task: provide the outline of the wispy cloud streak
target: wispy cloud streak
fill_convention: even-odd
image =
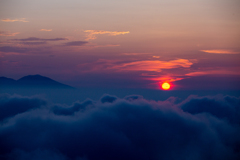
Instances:
[[[237,71],[220,70],[211,70],[209,71],[202,71],[192,72],[185,75],[188,76],[196,76],[211,75],[240,75],[240,73]]]
[[[0,36],[14,36],[20,33],[21,32],[15,32],[13,33],[4,31],[0,31]]]
[[[111,36],[114,36],[126,34],[131,33],[128,31],[110,31],[96,30],[85,30],[84,32],[88,33],[86,40],[93,40],[97,38],[96,35],[103,34],[107,34]]]
[[[65,43],[65,46],[80,46],[84,45],[88,43],[87,41],[71,41],[73,42],[69,42]]]
[[[45,41],[40,41],[38,42],[22,42],[19,44],[28,45],[43,45],[48,43]]]
[[[0,21],[7,22],[30,22],[25,20],[27,18],[15,19],[10,19],[6,18],[8,19],[3,19]]]
[[[12,39],[12,41],[56,41],[69,40],[66,38],[56,38],[48,39],[33,37],[28,37],[30,38],[20,39]]]
[[[193,63],[186,59],[176,59],[178,60],[164,61],[155,60],[143,61],[137,61],[114,66],[111,68],[125,71],[150,71],[161,72],[162,69],[169,69],[182,67],[185,68],[189,68]]]
[[[42,29],[39,31],[45,31],[48,32],[53,30],[51,29]]]
[[[239,54],[240,52],[236,52],[231,50],[201,50],[202,52],[216,54]]]
[[[130,71],[157,72],[161,72],[162,69],[166,69],[181,68],[189,68],[194,63],[187,59],[179,59],[168,61],[151,60],[145,61],[136,61],[124,63],[114,60],[107,60],[101,59],[94,63],[87,63],[79,65],[77,66],[79,67],[88,68],[89,70],[85,72],[90,72],[100,70],[115,70],[121,72],[126,71]]]

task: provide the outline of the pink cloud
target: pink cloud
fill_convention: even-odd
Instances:
[[[27,18],[15,19],[10,19],[6,18],[8,19],[3,19],[0,21],[7,22],[30,22],[25,20]]]
[[[17,32],[13,33],[4,31],[0,31],[0,36],[14,36],[20,33],[21,32]]]
[[[107,34],[111,36],[115,36],[125,34],[131,33],[128,31],[110,31],[96,30],[85,30],[84,32],[88,33],[86,37],[86,40],[93,40],[97,38],[96,35],[103,34]]]
[[[237,54],[240,52],[235,52],[231,50],[225,50],[217,49],[215,50],[201,50],[202,52],[216,54]]]
[[[183,68],[190,68],[193,63],[193,62],[187,59],[179,59],[167,61],[153,60],[142,61],[124,62],[119,61],[115,60],[109,60],[101,59],[97,61],[92,63],[87,63],[78,65],[78,67],[88,69],[84,71],[86,72],[90,72],[98,70],[104,71],[102,70],[114,70],[120,72],[133,72],[137,71],[148,72],[161,72],[163,68],[164,69]]]
[[[53,30],[51,29],[42,29],[39,31],[47,31],[48,32]]]
[[[189,68],[193,63],[190,61],[186,59],[175,59],[177,60],[165,61],[156,60],[140,61],[136,61],[113,66],[112,67],[111,69],[115,69],[123,71],[148,71],[161,72],[162,69],[169,69],[182,67],[185,68]]]

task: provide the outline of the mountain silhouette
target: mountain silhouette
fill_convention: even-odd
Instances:
[[[28,75],[23,77],[18,80],[16,80],[9,78],[4,77],[0,77],[0,87],[15,88],[15,87],[20,88],[67,88],[73,88],[73,87],[66,85],[51,79],[50,78],[39,75]]]
[[[0,85],[3,86],[7,86],[16,85],[16,80],[9,78],[4,77],[0,77]]]

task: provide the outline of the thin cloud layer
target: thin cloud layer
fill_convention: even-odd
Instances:
[[[236,52],[231,50],[200,50],[203,52],[215,54],[239,54],[240,52]]]
[[[96,30],[85,30],[84,32],[88,33],[86,40],[93,40],[97,38],[96,34],[97,35],[102,34],[107,34],[111,36],[115,36],[125,34],[131,33],[128,31],[110,31]]]
[[[240,73],[238,71],[234,71],[220,70],[212,70],[208,71],[204,71],[192,72],[185,75],[188,76],[195,76],[210,75],[240,75]]]
[[[116,60],[112,60],[100,59],[98,61],[90,63],[85,63],[77,65],[78,69],[79,69],[79,73],[84,74],[95,74],[100,72],[101,73],[112,73],[125,74],[129,79],[134,78],[127,74],[134,74],[135,80],[135,81],[139,81],[140,79],[145,80],[146,80],[146,83],[150,83],[155,84],[153,88],[158,89],[159,87],[159,83],[165,81],[172,82],[181,80],[187,77],[187,76],[183,74],[186,70],[187,70],[196,62],[198,62],[194,59],[189,60],[187,59],[178,59],[166,61],[154,60],[148,60],[144,61],[138,60],[140,61],[125,62]],[[178,74],[174,74],[172,70],[178,70]]]
[[[87,41],[73,41],[65,43],[65,46],[80,46],[84,45],[88,43]]]
[[[66,38],[52,38],[48,39],[33,37],[28,37],[30,38],[18,39],[12,39],[12,41],[58,41],[69,40]]]
[[[22,42],[19,44],[27,45],[31,45],[29,46],[36,45],[43,45],[48,43],[45,41],[41,41],[39,42]]]
[[[4,52],[8,53],[11,52],[22,53],[26,53],[32,50],[31,48],[21,47],[7,46],[2,46],[4,47],[0,47],[0,52]]]
[[[122,55],[133,56],[144,55],[151,54],[149,53],[122,53]]]
[[[30,22],[25,20],[27,18],[15,19],[10,19],[6,18],[8,19],[3,19],[0,21],[7,22]]]
[[[49,52],[50,51],[50,47],[44,47],[40,48],[40,47],[37,48],[33,46],[38,46],[47,44],[48,42],[52,42],[65,41],[69,39],[65,38],[47,38],[49,39],[44,38],[30,37],[29,38],[19,39],[12,39],[8,41],[11,45],[12,46],[4,46],[0,47],[0,51],[3,52],[7,53],[10,52],[22,53],[26,54],[30,52],[38,52],[40,53],[44,50]],[[26,46],[21,46],[24,45]],[[33,47],[30,47],[31,46]]]
[[[174,82],[175,85],[178,86],[178,89],[189,90],[210,90],[214,91],[232,90],[236,91],[240,89],[239,81],[240,77],[239,75],[218,75],[211,74],[207,75],[204,75],[190,76],[181,80]]]
[[[42,29],[39,31],[47,31],[48,32],[53,30],[51,29]]]
[[[160,72],[162,68],[163,69],[169,69],[182,67],[185,68],[189,68],[193,63],[186,59],[175,59],[177,60],[165,61],[154,60],[144,61],[138,61],[127,63],[126,63],[119,65],[113,66],[112,69],[115,69],[129,71],[151,71]]]
[[[21,32],[17,32],[13,33],[4,31],[0,31],[0,36],[14,36],[20,33]]]
[[[0,128],[0,156],[4,159],[72,159],[97,160],[101,159],[108,160],[144,160],[148,159],[157,160],[161,159],[166,160],[185,159],[204,160],[216,159],[223,160],[227,159],[236,160],[240,158],[240,128],[239,124],[240,98],[225,96],[207,97],[197,97],[192,96],[180,103],[176,104],[172,100],[160,101],[149,101],[140,96],[128,96],[122,99],[110,95],[106,95],[96,102],[88,100],[81,103],[77,102],[71,106],[61,105],[50,105],[42,107],[38,107],[40,101],[35,101],[30,97],[19,97],[17,99],[11,96],[1,95],[0,104],[8,104],[14,114],[6,114]],[[19,112],[14,112],[14,108],[24,108],[26,105],[30,107]],[[1,112],[5,108],[0,108]]]
[[[0,53],[3,52],[1,53],[6,53],[6,55],[10,55],[14,54],[19,55],[26,55],[35,54],[39,54],[39,55],[44,53],[45,54],[51,53],[50,50],[51,52],[51,47],[44,46],[40,46],[46,44],[46,42],[22,42],[18,44],[22,46],[20,47],[10,46],[6,46],[0,47]]]
[[[107,60],[101,59],[94,63],[87,63],[79,65],[78,66],[79,68],[83,68],[86,67],[90,69],[91,70],[85,71],[88,72],[99,70],[108,70],[127,71],[146,71],[161,72],[162,69],[166,69],[181,68],[190,68],[193,63],[190,60],[186,59],[179,59],[167,61],[154,60],[142,61],[138,61],[128,62],[126,63],[113,60]]]

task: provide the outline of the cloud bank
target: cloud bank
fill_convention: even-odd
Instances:
[[[208,97],[203,97],[191,96],[180,103],[174,103],[174,97],[164,101],[149,101],[140,96],[135,95],[126,97],[122,99],[109,95],[105,95],[98,101],[87,100],[83,102],[76,102],[70,106],[58,104],[51,104],[39,98],[1,95],[0,101],[1,106],[1,113],[3,113],[0,130],[0,154],[2,159],[29,159],[96,160],[135,160],[144,160],[148,159],[157,160],[173,160],[177,159],[184,160],[192,159],[197,160],[206,160],[214,159],[223,160],[227,159],[236,160],[240,158],[240,99],[235,97],[224,96]]]
[[[7,94],[0,96],[0,111],[1,109],[0,116],[0,120],[2,120],[9,117],[13,116],[17,114],[25,112],[31,109],[38,108],[44,105],[46,105],[46,101],[43,100],[36,97],[30,97],[32,98],[16,96],[11,96]]]

